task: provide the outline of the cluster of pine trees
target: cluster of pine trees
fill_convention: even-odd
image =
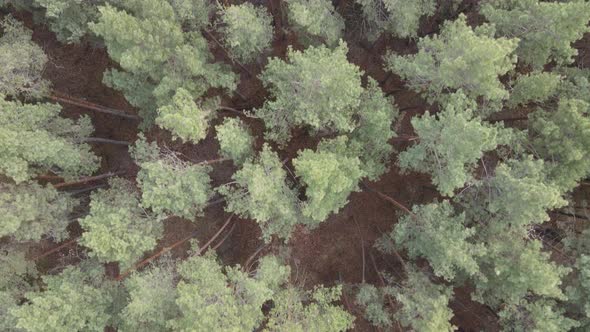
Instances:
[[[271,15],[271,5],[260,1],[156,0],[0,0],[0,331],[103,331],[105,327],[125,331],[342,331],[354,329],[356,317],[339,302],[344,288],[352,290],[364,318],[380,330],[455,331],[450,303],[456,288],[470,289],[472,299],[490,308],[503,331],[588,331],[590,324],[590,230],[584,217],[557,224],[549,213],[577,214],[582,203],[571,194],[590,177],[590,70],[574,45],[590,32],[590,1],[487,0],[466,4],[459,0],[287,0],[278,2],[280,15]],[[373,245],[388,259],[400,261],[403,271],[391,276],[383,266],[382,283],[303,287],[294,282],[292,268],[279,250],[242,266],[225,266],[208,244],[200,244],[190,236],[191,248],[184,260],[158,249],[166,220],[173,216],[197,223],[209,205],[222,202],[227,213],[257,222],[264,242],[287,246],[295,228],[313,229],[346,206],[351,192],[368,190],[400,208],[389,231]],[[140,170],[135,178],[102,173],[101,161],[90,144],[116,142],[93,136],[92,118],[63,116],[50,82],[42,76],[49,57],[32,39],[32,31],[11,14],[29,11],[37,24],[46,24],[63,44],[88,43],[105,48],[114,65],[104,73],[103,84],[121,93],[139,112],[141,132],[128,150]],[[400,112],[392,96],[383,92],[380,83],[349,60],[349,43],[370,43],[389,38],[415,45],[410,55],[388,51],[382,58],[382,67],[427,101],[429,108],[410,119],[414,133],[402,151],[393,150],[394,126]],[[366,184],[381,179],[394,165],[404,174],[427,173],[438,194],[436,200],[408,206]],[[222,105],[221,99],[237,92],[241,69],[257,63],[267,98],[259,107],[241,111]],[[41,240],[69,241],[85,248],[76,263],[47,269],[27,253]],[[169,132],[177,142],[197,146],[211,135],[217,140],[219,159],[197,162],[156,143],[148,132],[155,126]],[[44,180],[49,177],[75,182],[93,177],[110,179],[103,188],[89,188],[88,199]],[[294,158],[281,158],[301,130],[319,143],[299,150]],[[231,163],[236,171],[226,183],[215,186],[211,176],[220,163]],[[274,42],[286,31],[297,38],[282,56],[270,57]],[[210,51],[212,42],[225,50],[228,61],[222,61]],[[73,239],[69,233],[73,224],[81,228],[81,236]],[[260,135],[250,126],[254,121],[265,125]],[[104,272],[115,264],[120,272],[113,277]],[[436,23],[434,31],[423,31],[424,22]]]

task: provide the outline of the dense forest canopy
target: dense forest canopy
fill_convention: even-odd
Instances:
[[[299,0],[273,1],[145,0],[0,0],[0,330],[5,331],[419,331],[589,331],[590,327],[590,47],[590,0]]]

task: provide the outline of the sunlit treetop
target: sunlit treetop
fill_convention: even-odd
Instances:
[[[423,93],[431,102],[439,100],[443,94],[460,89],[471,99],[482,98],[487,101],[497,102],[506,99],[509,95],[500,81],[499,76],[503,75],[514,68],[516,57],[512,54],[518,45],[518,39],[494,38],[494,26],[485,24],[472,29],[467,23],[465,15],[461,14],[455,21],[445,21],[438,35],[420,38],[418,42],[418,53],[411,55],[401,56],[390,53],[386,57],[386,68],[402,77],[410,89]]]
[[[540,331],[555,332],[568,331],[580,325],[577,321],[564,316],[564,309],[558,308],[556,301],[542,299],[538,300],[523,300],[519,303],[504,307],[498,314],[500,318],[500,323],[504,330],[517,332]]]
[[[72,210],[78,204],[78,200],[63,192],[59,192],[50,185],[45,187],[33,182],[16,185],[8,183],[0,183],[0,215],[4,216],[0,229],[0,236],[13,236],[17,241],[38,240],[45,236],[58,242],[69,236],[66,228],[70,222]]]
[[[480,12],[492,23],[496,26],[498,35],[510,38],[519,38],[520,40],[516,53],[521,61],[540,69],[548,62],[554,61],[559,65],[573,63],[573,57],[579,53],[572,47],[572,43],[582,38],[585,33],[590,31],[588,24],[590,20],[590,3],[582,0],[565,1],[513,0],[492,0],[483,4]]]
[[[15,247],[0,248],[0,330],[8,332],[16,332],[21,331],[16,327],[17,319],[11,312],[17,309],[23,299],[26,292],[35,290],[35,286],[31,281],[38,278],[38,272],[34,262],[26,259],[25,252],[21,248]]]
[[[287,6],[289,22],[301,42],[305,45],[318,45],[325,44],[329,46],[336,46],[341,38],[345,27],[343,18],[335,9],[330,0],[286,0]]]
[[[400,38],[413,37],[417,36],[420,20],[423,17],[428,17],[433,15],[436,9],[436,1],[432,0],[398,1],[396,0],[355,0],[362,8],[364,28],[366,34],[369,40],[375,40],[381,33],[386,32],[390,33]]]
[[[70,179],[84,175],[90,175],[98,169],[100,159],[92,153],[89,145],[82,143],[92,133],[93,129],[90,119],[85,116],[75,120],[59,117],[61,106],[47,103],[31,104],[24,104],[18,101],[8,101],[0,95],[0,159],[0,173],[10,178],[17,183],[23,182],[36,176],[50,171]]]
[[[255,114],[263,120],[267,128],[266,138],[284,145],[291,137],[290,131],[294,127],[304,126],[316,131],[324,130],[328,131],[351,132],[355,127],[353,116],[360,104],[363,91],[361,83],[361,71],[357,66],[348,62],[347,57],[348,47],[342,41],[339,46],[333,49],[323,46],[315,47],[311,46],[303,52],[289,49],[287,61],[272,57],[260,77],[272,96],[265,103],[262,108],[256,110]]]
[[[32,31],[28,29],[20,22],[15,19],[11,16],[6,16],[0,23],[3,32],[0,38],[0,95],[15,97],[23,96],[27,98],[33,98],[40,97],[46,93],[49,87],[49,82],[42,78],[42,73],[48,60],[42,48],[32,42]]]
[[[237,60],[245,62],[252,62],[260,55],[270,48],[273,37],[273,33],[272,18],[265,7],[255,6],[247,2],[240,5],[232,5],[225,7],[221,7],[220,29],[222,33],[224,45]]]
[[[518,76],[513,84],[510,98],[507,102],[507,106],[513,107],[530,103],[541,103],[546,101],[558,93],[558,89],[562,81],[562,77],[558,74],[551,72],[537,72]]]
[[[222,124],[215,127],[216,133],[216,137],[220,146],[220,153],[223,157],[232,159],[236,165],[240,165],[254,155],[254,138],[251,132],[245,123],[240,118],[225,118]]]

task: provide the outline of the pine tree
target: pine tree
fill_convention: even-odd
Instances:
[[[313,45],[317,46],[324,44],[331,46],[336,46],[342,37],[345,26],[344,21],[340,14],[336,11],[332,3],[328,0],[286,0],[287,6],[287,10],[289,22],[296,33],[301,43],[305,45]]]
[[[17,101],[8,101],[0,96],[0,138],[0,173],[10,178],[18,184],[48,171],[70,178],[90,174],[97,170],[99,158],[92,153],[88,145],[81,142],[88,137],[93,130],[89,117],[82,117],[76,121],[60,117],[60,106],[46,103],[34,104],[24,104]]]
[[[177,11],[167,0],[131,0],[118,3],[123,10],[107,5],[99,8],[100,14],[97,22],[90,24],[90,29],[104,40],[110,57],[120,65],[122,71],[115,69],[106,72],[103,80],[105,84],[123,92],[129,102],[140,109],[140,113],[144,119],[144,127],[151,125],[156,117],[156,109],[173,103],[173,97],[180,88],[189,92],[193,99],[199,99],[211,88],[234,90],[236,86],[234,74],[225,66],[211,62],[212,56],[207,46],[207,42],[197,29],[185,32],[182,25],[187,19],[192,22],[204,20],[209,14],[205,12],[200,13],[203,17],[191,17],[197,13],[193,11],[177,15],[178,10],[190,5],[176,1]]]
[[[339,46],[332,50],[324,46],[308,48],[302,52],[289,49],[287,62],[277,58],[272,58],[261,75],[262,82],[268,89],[273,99],[267,100],[262,108],[256,110],[256,115],[264,121],[267,128],[266,137],[281,144],[285,144],[291,138],[290,129],[297,126],[306,126],[314,130],[322,130],[348,132],[352,131],[355,126],[353,116],[360,103],[363,90],[361,83],[361,72],[358,67],[348,62],[346,55],[349,49],[343,41]]]
[[[422,93],[432,102],[439,100],[445,92],[461,89],[469,98],[474,99],[480,97],[487,101],[496,102],[507,99],[508,93],[498,78],[513,69],[516,57],[511,55],[518,45],[518,39],[494,38],[494,26],[484,24],[474,29],[467,25],[465,16],[461,14],[456,21],[448,21],[443,24],[440,34],[429,37],[420,38],[418,42],[418,54],[399,56],[391,53],[386,56],[386,68],[406,80],[409,88]]]
[[[356,303],[362,308],[364,317],[373,325],[382,328],[389,328],[392,324],[392,315],[387,310],[385,306],[385,297],[392,288],[388,287],[378,288],[371,284],[364,283],[360,285],[355,298]]]
[[[0,39],[0,95],[14,97],[23,96],[27,98],[34,98],[39,97],[46,93],[50,83],[42,78],[42,72],[48,60],[46,55],[41,48],[32,41],[32,31],[24,27],[23,24],[10,16],[6,16],[0,23],[3,33]]]
[[[272,236],[276,234],[279,238],[288,239],[295,224],[300,223],[299,203],[296,192],[290,188],[287,182],[287,173],[283,168],[278,156],[266,143],[258,157],[251,161],[246,161],[241,168],[232,177],[233,182],[217,189],[226,199],[227,204],[225,210],[239,215],[245,218],[252,218],[259,224],[265,241],[269,242]]]
[[[232,159],[236,165],[242,165],[243,163],[254,155],[254,138],[246,125],[239,118],[225,118],[223,123],[215,127],[216,133],[216,137],[220,146],[220,155],[226,158]]]
[[[26,259],[24,251],[17,248],[0,248],[0,330],[8,332],[12,332],[23,331],[16,327],[17,319],[10,313],[17,309],[26,292],[33,291],[36,287],[29,281],[38,278],[38,272],[34,263]]]
[[[576,321],[564,316],[564,310],[556,307],[555,301],[546,300],[528,301],[524,300],[517,305],[508,306],[502,309],[499,313],[500,319],[500,323],[505,331],[523,332],[532,331],[556,332],[565,331],[569,331],[579,325]]]
[[[208,129],[210,120],[215,116],[214,111],[216,107],[215,102],[211,102],[201,105],[197,105],[188,91],[180,87],[176,92],[170,104],[160,107],[157,111],[158,115],[155,122],[159,127],[170,130],[174,138],[178,138],[182,141],[197,144],[207,136]]]
[[[456,93],[444,107],[443,111],[433,116],[427,111],[423,116],[411,118],[412,125],[420,141],[399,155],[399,165],[403,171],[412,170],[431,174],[433,182],[442,195],[453,196],[456,189],[462,187],[473,180],[472,172],[475,165],[485,152],[494,150],[498,145],[508,143],[511,135],[500,126],[495,126],[484,123],[479,118],[474,116],[475,104],[469,100],[461,93]]]
[[[531,102],[540,103],[545,101],[556,94],[561,81],[561,76],[555,73],[545,72],[537,72],[518,76],[514,83],[510,97],[507,103],[508,107],[515,107],[520,105],[524,105]]]
[[[436,8],[436,1],[432,0],[401,1],[395,0],[355,0],[355,2],[361,5],[366,32],[369,40],[376,40],[382,32],[388,32],[400,38],[413,37],[417,37],[421,17],[428,17],[434,15]]]
[[[141,168],[137,176],[137,182],[142,192],[141,199],[141,206],[151,210],[158,215],[169,214],[179,216],[191,220],[197,215],[202,215],[204,209],[213,193],[211,186],[211,180],[208,173],[211,171],[211,167],[204,165],[191,165],[172,153],[161,154],[157,146],[148,144],[142,135],[132,149],[132,153]]]
[[[335,139],[322,141],[315,152],[308,149],[300,151],[297,158],[292,161],[295,168],[295,173],[306,187],[307,200],[302,207],[303,215],[312,219],[315,224],[325,220],[331,213],[335,213],[347,203],[347,199],[351,192],[359,190],[358,183],[364,175],[359,157],[350,157],[346,156],[347,146],[347,139],[343,135]]]
[[[17,185],[6,183],[0,183],[0,215],[4,216],[0,229],[0,236],[12,236],[18,241],[39,240],[44,236],[48,236],[58,242],[66,238],[68,234],[66,228],[70,221],[70,214],[73,208],[78,204],[78,200],[66,194],[59,192],[51,186],[44,187],[36,183],[32,182]]]
[[[111,308],[113,300],[113,289],[104,280],[102,266],[85,261],[82,266],[68,267],[58,274],[43,276],[43,281],[46,285],[44,291],[34,291],[26,293],[27,302],[21,306],[10,311],[16,320],[16,327],[22,330],[30,332],[92,331],[102,332],[111,318]]]
[[[255,6],[247,2],[240,5],[232,5],[221,8],[220,28],[223,35],[222,39],[225,45],[232,55],[236,57],[239,61],[247,62],[251,62],[268,49],[270,48],[273,37],[273,33],[272,18],[264,7]]]
[[[128,266],[143,255],[143,253],[154,248],[157,241],[162,235],[163,227],[160,219],[147,213],[140,205],[138,195],[129,181],[119,178],[109,180],[110,189],[100,189],[91,195],[90,210],[89,215],[79,220],[81,227],[85,230],[80,241],[81,244],[91,249],[89,255],[96,258],[102,262],[118,262],[124,265]]]
[[[396,134],[392,128],[394,122],[398,115],[398,111],[394,104],[393,98],[386,98],[375,80],[369,77],[367,86],[361,98],[361,105],[358,111],[359,120],[358,127],[350,134],[349,148],[352,154],[358,156],[361,161],[363,170],[367,178],[373,181],[377,179],[388,170],[393,149],[389,142]]]
[[[75,0],[32,0],[35,6],[44,9],[44,14],[51,30],[56,33],[58,40],[69,43],[77,43],[83,37],[89,33],[89,29],[88,24],[95,21],[98,16],[98,6],[104,4],[107,0],[95,0],[91,1]]]
[[[378,248],[383,252],[390,253],[397,247],[406,249],[410,258],[414,259],[418,257],[426,258],[434,270],[434,274],[450,281],[458,274],[473,275],[479,272],[479,268],[476,259],[479,256],[483,255],[485,251],[483,245],[470,243],[476,232],[475,228],[468,228],[465,224],[465,214],[456,214],[449,201],[445,200],[440,203],[432,203],[424,205],[414,205],[412,209],[413,215],[404,215],[396,225],[390,234],[383,237],[378,244]],[[390,243],[392,239],[395,243]]]
[[[565,99],[560,101],[557,110],[552,111],[540,109],[531,115],[530,128],[533,133],[532,143],[536,152],[551,165],[550,177],[562,190],[567,191],[573,189],[580,180],[590,175],[590,120],[588,116],[590,109],[589,103],[579,100],[569,100]]]
[[[520,39],[517,52],[519,59],[535,68],[541,69],[547,62],[554,61],[559,65],[572,63],[577,51],[570,45],[582,37],[585,33],[590,31],[588,24],[590,20],[590,3],[579,0],[560,2],[529,0],[494,0],[483,4],[480,12],[492,23],[497,27],[497,35]]]

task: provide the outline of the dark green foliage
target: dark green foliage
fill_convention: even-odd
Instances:
[[[398,1],[399,0],[354,0],[361,6],[364,19],[365,32],[370,40],[375,40],[383,32],[387,32],[401,38],[412,37],[416,37],[418,31],[420,19],[434,14],[436,7],[436,1],[432,0]]]
[[[344,20],[335,9],[330,0],[286,0],[289,22],[301,41],[305,45],[316,45],[325,44],[329,46],[336,46],[341,38],[344,30]]]

